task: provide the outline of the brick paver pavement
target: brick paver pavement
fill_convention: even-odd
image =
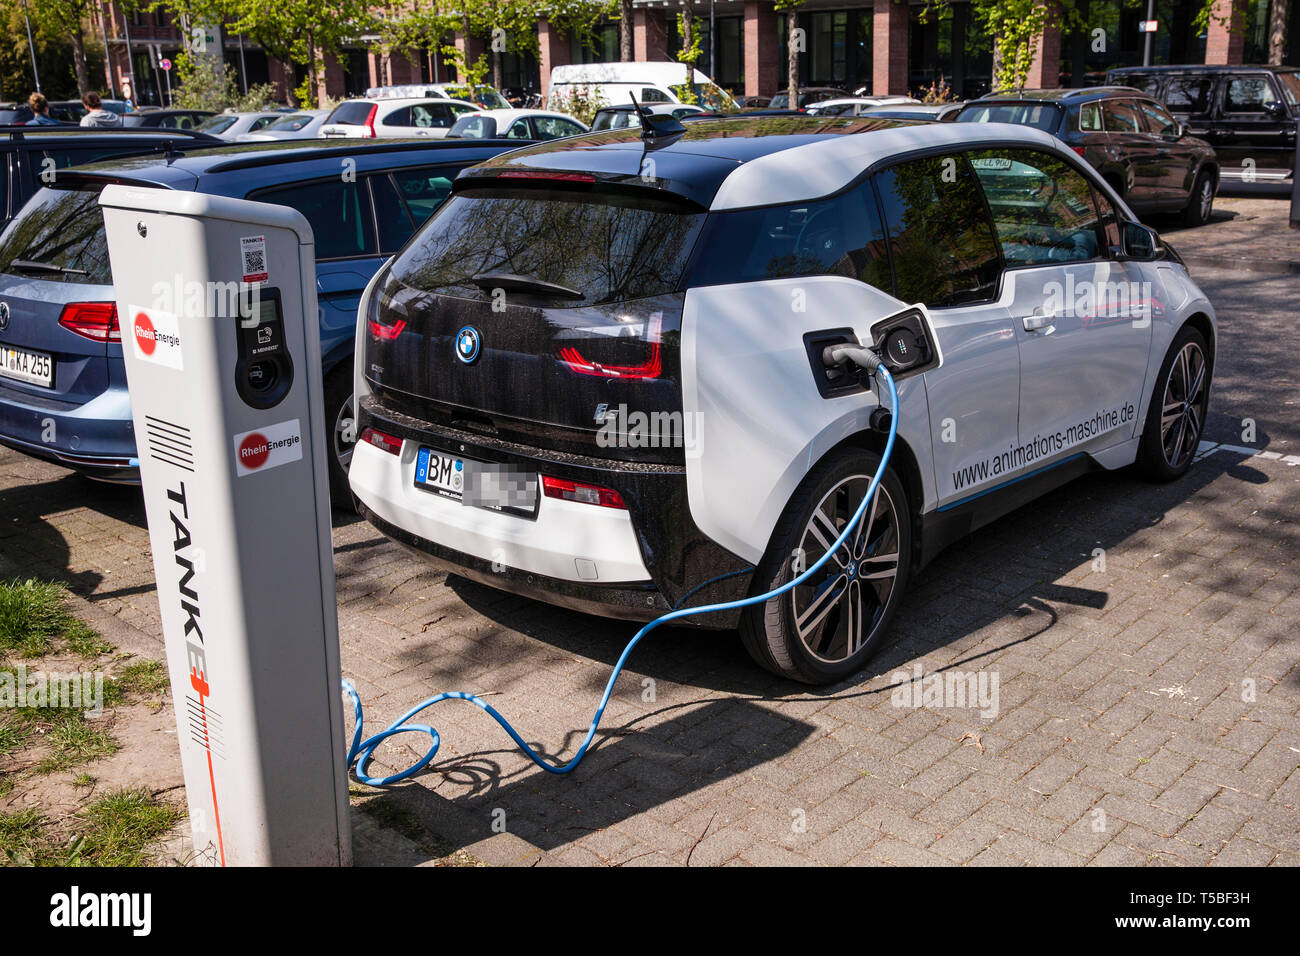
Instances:
[[[1223,338],[1209,438],[1220,444],[1176,484],[1152,487],[1126,474],[1088,476],[960,542],[914,580],[889,645],[857,681],[815,692],[773,679],[750,664],[734,634],[664,628],[641,646],[616,688],[600,743],[575,775],[557,779],[528,764],[487,717],[471,706],[446,703],[431,718],[444,737],[440,759],[407,793],[439,829],[469,843],[501,828],[542,850],[545,864],[1297,864],[1300,860],[1300,676],[1297,665],[1300,571],[1297,391],[1291,348],[1260,348],[1271,332],[1288,342],[1300,276],[1199,275],[1219,306]],[[537,604],[431,571],[357,520],[334,529],[344,671],[362,691],[371,721],[387,722],[419,699],[446,688],[482,692],[547,752],[570,754],[584,731],[601,688],[632,627]],[[98,484],[0,450],[0,551],[28,573],[56,579],[146,633],[160,634],[139,493]],[[960,670],[998,679],[997,712],[894,706],[894,675],[919,666],[925,675]],[[378,762],[397,766],[416,753],[399,739]],[[1256,444],[1243,444],[1241,421],[1255,421]]]

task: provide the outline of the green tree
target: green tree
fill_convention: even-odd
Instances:
[[[26,8],[34,28],[50,35],[66,37],[71,47],[73,69],[79,98],[91,90],[88,67],[86,42],[82,22],[89,19],[92,12],[97,6],[96,0],[32,0]]]
[[[36,89],[32,72],[32,59],[20,0],[0,0],[0,100],[23,101]],[[79,98],[82,94],[77,78],[74,47],[71,34],[62,23],[52,26],[32,17],[33,41],[42,90],[51,100]],[[103,75],[103,53],[99,43],[83,44],[84,68],[88,78]]]
[[[688,2],[678,17],[678,28],[682,41],[682,47],[676,58],[686,65],[686,75],[684,83],[680,88],[679,97],[683,103],[696,103],[694,69],[702,52],[700,36],[695,29],[692,5]]]

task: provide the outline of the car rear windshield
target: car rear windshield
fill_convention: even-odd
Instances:
[[[358,125],[365,125],[375,104],[365,101],[353,101],[340,104],[328,118],[327,122],[331,124]]]
[[[965,107],[956,119],[961,122],[996,122],[1030,126],[1045,132],[1054,133],[1059,126],[1061,115],[1059,106],[1051,103],[1004,103],[972,104]]]
[[[300,130],[311,122],[313,118],[311,114],[294,114],[274,121],[263,129],[266,131],[295,131]]]
[[[478,188],[454,195],[412,240],[393,265],[392,272],[399,281],[421,291],[447,291],[470,297],[489,297],[492,291],[475,285],[474,276],[493,273],[517,275],[564,287],[582,295],[556,300],[570,306],[591,305],[634,299],[676,291],[706,214],[696,208],[661,199],[550,188],[493,189]]]
[[[72,187],[43,188],[37,192],[0,236],[0,272],[92,284],[111,284],[111,275],[102,214],[98,202],[101,184]],[[45,273],[37,268],[15,269],[15,260],[36,263],[69,271]]]

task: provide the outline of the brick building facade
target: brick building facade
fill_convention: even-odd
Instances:
[[[932,5],[895,0],[808,0],[797,13],[801,86],[826,85],[875,93],[916,93],[941,80],[959,97],[977,96],[989,88],[992,66],[991,45],[968,2]],[[787,17],[768,0],[693,0],[694,24],[702,39],[699,68],[739,95],[770,95],[787,86]],[[1145,14],[1116,0],[1075,0],[1092,5],[1088,31],[1071,30],[1054,16],[1039,37],[1028,83],[1029,87],[1077,86],[1098,82],[1109,67],[1141,63],[1143,39],[1136,26]],[[1201,0],[1176,0],[1159,4],[1167,13],[1154,39],[1153,62],[1260,63],[1267,59],[1268,0],[1215,0],[1215,15],[1203,33],[1192,21]],[[181,50],[182,30],[166,13],[126,13],[112,0],[104,0],[94,24],[107,35],[109,84],[117,91],[134,80],[135,97],[142,103],[166,103],[168,86],[158,64]],[[448,81],[456,75],[436,52],[417,51],[385,56],[361,37],[340,56],[327,58],[320,94],[331,97],[356,95],[373,85]],[[583,44],[542,20],[537,25],[538,55],[502,55],[503,85],[545,92],[552,66],[618,59],[618,22],[598,28],[594,44]],[[633,0],[634,58],[649,61],[671,60],[682,46],[679,16],[683,0]],[[293,84],[282,64],[239,36],[221,36],[221,53],[245,85],[270,81],[284,96]],[[484,39],[459,35],[449,39],[472,60],[486,51]],[[1291,1],[1289,36],[1297,35],[1300,2]],[[1300,43],[1287,51],[1285,62],[1300,63]],[[1098,51],[1097,30],[1105,37]]]

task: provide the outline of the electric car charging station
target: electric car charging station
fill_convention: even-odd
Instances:
[[[117,298],[143,487],[196,859],[216,865],[349,865],[351,858],[337,628],[312,231],[300,213],[285,207],[202,194],[111,185],[100,196]],[[166,309],[155,307],[160,282],[195,293]]]

